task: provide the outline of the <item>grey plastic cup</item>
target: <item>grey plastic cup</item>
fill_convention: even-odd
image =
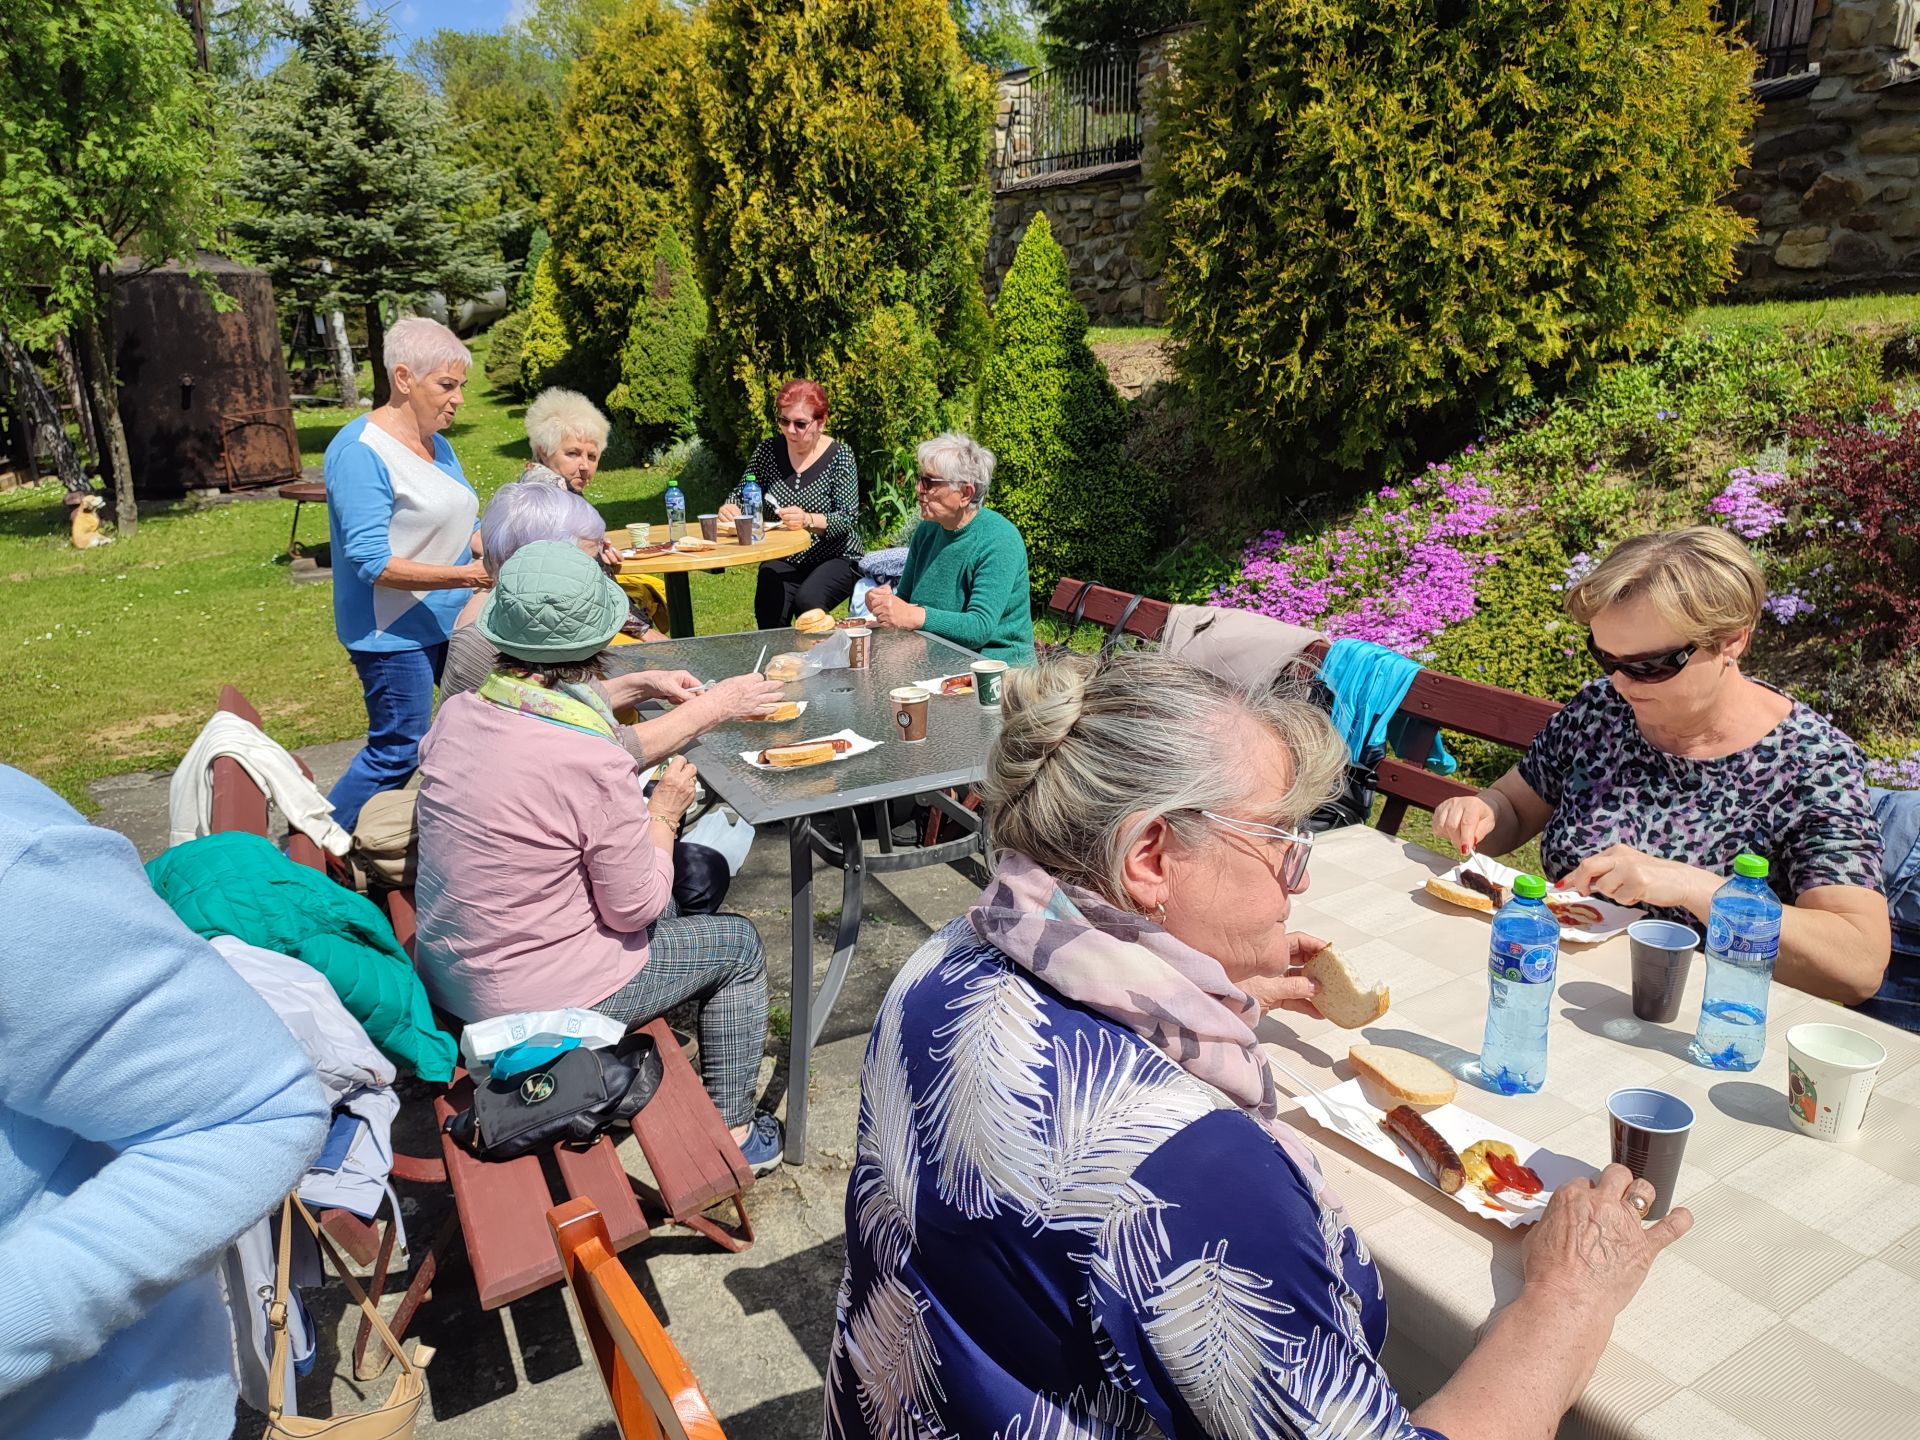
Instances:
[[[1637,1019],[1657,1023],[1670,1023],[1678,1017],[1682,997],[1698,942],[1695,932],[1683,924],[1664,920],[1648,919],[1635,922],[1628,927],[1631,951],[1632,1011]]]
[[[1612,1161],[1624,1165],[1634,1176],[1649,1183],[1656,1192],[1644,1220],[1663,1218],[1670,1210],[1688,1136],[1696,1115],[1691,1106],[1677,1096],[1651,1089],[1629,1088],[1615,1091],[1608,1098]]]

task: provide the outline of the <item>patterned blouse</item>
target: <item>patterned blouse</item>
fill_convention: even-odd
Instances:
[[[1770,883],[1784,904],[1816,886],[1843,885],[1882,890],[1881,840],[1866,790],[1863,757],[1848,736],[1798,701],[1787,717],[1757,744],[1728,756],[1703,759],[1678,757],[1657,749],[1640,731],[1630,706],[1604,678],[1590,681],[1540,733],[1519,764],[1521,778],[1554,809],[1539,841],[1547,878],[1562,877],[1586,858],[1618,842],[1649,854],[1729,875],[1742,849],[1771,861]],[[1695,916],[1686,910],[1646,907],[1659,916],[1699,927]]]
[[[1135,1035],[1052,991],[977,938],[964,917],[934,936],[900,972],[883,1003],[864,1061],[856,1159],[847,1195],[847,1261],[828,1366],[825,1440],[960,1436],[970,1440],[1121,1440],[1125,1437],[1314,1437],[1391,1440],[1434,1435],[1413,1425],[1376,1358],[1386,1335],[1386,1308],[1380,1278],[1359,1236],[1317,1198],[1303,1174],[1259,1124]]]
[[[762,442],[753,452],[747,468],[775,508],[797,504],[809,513],[825,515],[826,528],[807,549],[790,558],[789,563],[806,568],[837,555],[856,561],[864,552],[855,529],[859,508],[859,492],[856,463],[851,451],[836,439],[805,471],[795,473],[785,439],[776,435]],[[729,494],[725,503],[740,506],[745,475]]]

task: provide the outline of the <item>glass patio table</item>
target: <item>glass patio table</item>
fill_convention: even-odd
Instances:
[[[927,739],[909,744],[897,740],[888,691],[918,680],[965,671],[979,655],[925,633],[874,630],[869,668],[825,670],[786,686],[788,700],[809,702],[801,717],[784,723],[736,722],[715,728],[686,751],[709,790],[755,828],[783,821],[787,829],[790,867],[792,948],[791,1019],[786,1160],[805,1163],[808,1062],[850,968],[861,923],[864,876],[966,861],[984,848],[979,817],[943,792],[982,779],[987,751],[999,730],[1000,713],[982,708],[971,695],[930,698]],[[615,674],[641,667],[686,670],[708,683],[748,672],[760,655],[805,650],[816,640],[788,628],[616,647],[608,653]],[[836,762],[787,771],[756,769],[741,758],[742,752],[818,738],[849,728],[880,745]],[[813,886],[815,858],[840,871],[842,895],[836,945],[817,993],[813,987]],[[957,837],[934,845],[895,851],[889,837],[888,801],[925,795]],[[878,851],[869,855],[859,838],[860,811],[873,811]]]

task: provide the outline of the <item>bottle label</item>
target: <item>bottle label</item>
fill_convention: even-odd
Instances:
[[[1518,983],[1546,983],[1553,979],[1558,948],[1552,944],[1526,945],[1518,942],[1496,941],[1491,948],[1489,969],[1492,976]]]
[[[1708,951],[1726,956],[1759,959],[1777,957],[1779,942],[1779,925],[1777,921],[1765,927],[1754,927],[1738,933],[1722,916],[1715,914],[1709,920],[1707,942]]]

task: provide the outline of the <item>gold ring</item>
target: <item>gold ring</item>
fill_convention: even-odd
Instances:
[[[1638,1214],[1644,1215],[1651,1204],[1647,1196],[1636,1193],[1631,1193],[1626,1197],[1629,1205]]]

